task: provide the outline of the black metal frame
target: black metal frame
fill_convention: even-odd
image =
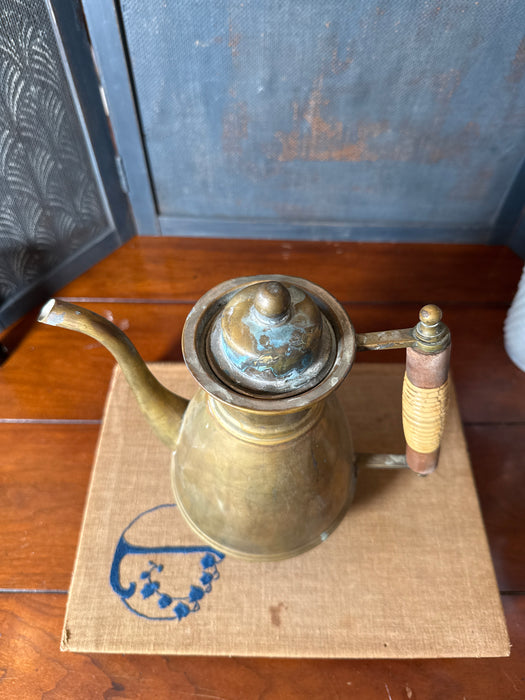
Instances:
[[[121,186],[116,160],[116,153],[107,117],[105,113],[100,93],[98,77],[93,63],[90,43],[80,0],[47,0],[47,6],[51,16],[51,21],[55,22],[74,83],[75,97],[79,104],[110,211],[114,224],[112,229],[65,260],[52,271],[7,300],[0,308],[0,329],[6,328],[15,321],[104,257],[119,247],[137,232],[129,201]]]

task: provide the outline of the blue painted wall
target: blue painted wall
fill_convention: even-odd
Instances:
[[[525,5],[524,0],[409,0],[385,1],[317,0],[177,0],[122,0],[121,9],[147,156],[160,216],[271,222],[323,222],[419,227],[435,239],[437,230],[471,229],[486,241],[510,190],[525,156]]]

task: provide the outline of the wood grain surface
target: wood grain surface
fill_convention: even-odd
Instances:
[[[285,700],[358,698],[364,700],[464,700],[521,700],[524,696],[525,620],[525,596],[503,596],[503,603],[513,647],[510,657],[494,659],[378,660],[316,660],[270,659],[85,654],[58,652],[66,603],[65,594],[19,594],[3,594],[0,598],[0,624],[2,631],[0,665],[2,697],[55,700],[85,698],[210,698],[224,700]]]
[[[509,362],[502,344],[502,326],[523,262],[505,248],[476,246],[282,242],[136,238],[60,292],[59,296],[78,301],[113,320],[126,331],[148,361],[181,360],[180,339],[183,322],[194,301],[209,287],[231,277],[274,272],[307,277],[324,286],[343,301],[358,332],[410,326],[416,322],[419,306],[429,301],[441,304],[453,335],[452,368],[490,546],[513,646],[509,659],[361,661],[230,659],[63,654],[58,649],[66,599],[98,431],[113,361],[107,352],[89,339],[67,331],[36,325],[34,313],[0,336],[9,353],[0,370],[0,494],[2,565],[0,574],[0,698],[225,698],[283,698],[478,699],[511,700],[525,697],[525,478],[522,471],[525,448],[525,376]],[[403,352],[360,353],[357,362],[400,362]]]
[[[0,511],[2,515],[2,553],[4,564],[0,569],[0,589],[67,590],[70,580],[95,448],[100,424],[78,424],[0,423],[0,452],[2,456],[2,467],[0,471]]]
[[[354,301],[364,303],[412,302],[433,298],[436,303],[461,303],[467,301],[485,305],[511,300],[522,266],[518,257],[509,250],[499,246],[491,247],[489,256],[483,246],[471,245],[410,244],[283,241],[159,238],[139,237],[131,240],[118,251],[118,281],[115,277],[114,257],[110,256],[65,288],[62,293],[65,297],[114,299],[185,300],[194,302],[211,287],[230,278],[259,274],[286,274],[305,277],[327,289],[342,302]],[[449,252],[454,247],[453,260]]]

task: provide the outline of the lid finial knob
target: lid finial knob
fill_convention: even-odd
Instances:
[[[254,306],[258,313],[274,322],[285,318],[289,311],[291,303],[291,297],[289,291],[284,285],[277,281],[271,281],[260,285],[260,289],[258,290],[254,300]]]

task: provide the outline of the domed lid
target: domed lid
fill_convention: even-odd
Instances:
[[[280,394],[290,394],[305,390],[322,379],[330,369],[335,355],[335,338],[330,326],[318,307],[305,291],[293,285],[274,280],[270,280],[247,286],[235,294],[216,318],[211,329],[209,347],[209,359],[215,370],[225,382],[239,390],[253,395]]]
[[[355,338],[349,318],[336,300],[319,287],[305,280],[277,276],[244,278],[225,283],[208,292],[196,305],[188,317],[183,334],[183,348],[186,364],[201,386],[218,398],[238,406],[259,409],[269,400],[275,409],[273,400],[291,399],[290,408],[302,406],[334,389],[350,369],[355,351]],[[267,402],[264,408],[271,409]]]

